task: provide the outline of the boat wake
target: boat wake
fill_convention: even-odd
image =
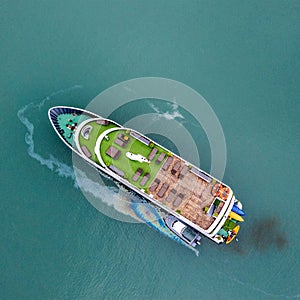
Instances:
[[[75,166],[69,165],[59,160],[52,154],[47,158],[38,153],[35,149],[34,135],[35,131],[35,126],[26,115],[36,110],[40,111],[44,106],[56,96],[68,93],[74,90],[81,88],[82,87],[77,85],[69,88],[57,91],[46,97],[36,104],[32,102],[33,103],[28,104],[19,110],[17,114],[20,121],[26,127],[27,131],[25,135],[25,142],[28,146],[27,151],[30,157],[38,161],[42,166],[46,166],[50,170],[56,173],[61,177],[66,178],[70,178],[74,183],[74,187],[82,190],[105,202],[106,205],[113,206],[115,210],[119,208],[114,204],[119,202],[116,199],[116,189],[113,187],[103,186],[96,181],[98,180],[91,180],[89,176],[88,177],[89,172],[84,172],[76,166],[81,166],[78,164]],[[88,169],[90,167],[85,163],[81,164]],[[127,196],[128,199],[123,199],[125,203],[131,197]],[[121,210],[120,212],[124,214],[127,211]],[[106,195],[100,199],[99,195]],[[99,176],[98,172],[96,176]]]
[[[25,115],[28,110],[32,110],[36,109],[40,110],[45,104],[46,102],[50,101],[53,97],[81,88],[78,84],[69,88],[60,90],[55,92],[41,100],[38,104],[32,103],[28,104],[19,110],[17,114],[19,119],[26,128],[27,132],[25,135],[25,142],[28,146],[27,152],[30,156],[36,160],[42,165],[48,167],[52,171],[56,172],[59,176],[75,180],[75,176],[72,167],[56,159],[53,155],[49,154],[49,158],[42,157],[40,154],[35,151],[34,136],[34,131],[35,127],[34,126]],[[76,188],[77,186],[76,182],[75,184]]]
[[[133,202],[131,205],[132,210],[133,210],[138,217],[142,220],[151,228],[170,238],[175,241],[182,245],[183,245],[194,251],[197,256],[199,255],[199,251],[195,248],[192,247],[188,245],[182,240],[172,232],[171,232],[165,224],[162,218],[162,217],[157,210],[151,205],[150,204],[146,205],[142,203]]]
[[[247,287],[247,289],[251,289],[257,292],[262,294],[267,297],[279,298],[283,299],[295,299],[300,298],[300,294],[291,295],[279,294],[268,292],[262,289],[248,283],[240,280],[236,277],[232,277],[231,280],[236,284],[238,284]],[[221,278],[225,278],[223,277],[227,275],[226,274],[225,272],[223,273],[219,271],[218,270],[218,274]]]
[[[47,109],[46,104],[57,96],[60,96],[81,88],[81,85],[75,85],[69,88],[57,91],[44,98],[38,103],[31,102],[20,109],[17,114],[19,119],[27,130],[25,137],[25,142],[28,146],[27,150],[28,155],[50,170],[56,173],[61,177],[71,179],[74,183],[74,187],[93,196],[96,201],[90,201],[91,197],[88,197],[91,204],[98,210],[110,216],[113,210],[113,216],[119,215],[116,219],[133,222],[132,221],[145,223],[150,227],[192,250],[198,255],[198,250],[188,246],[168,229],[165,225],[162,219],[163,215],[158,212],[153,206],[142,203],[133,195],[119,189],[100,184],[97,179],[93,181],[87,174],[91,172],[85,172],[76,166],[69,165],[56,158],[53,154],[49,154],[48,159],[36,151],[34,139],[35,129],[33,122],[29,119],[28,114],[32,114],[36,110],[40,111]],[[86,163],[84,168],[90,168]]]

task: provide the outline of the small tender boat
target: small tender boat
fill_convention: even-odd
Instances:
[[[234,237],[235,238],[239,231],[240,227],[240,225],[237,225],[228,236],[226,240],[226,244],[228,244],[233,241]]]
[[[191,227],[185,224],[172,215],[169,215],[165,217],[165,223],[170,229],[172,231],[183,240],[188,244],[193,247],[194,247],[198,244],[200,244],[201,237],[199,233]]]

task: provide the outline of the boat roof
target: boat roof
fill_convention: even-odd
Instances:
[[[180,235],[187,226],[181,222],[177,220],[172,224],[172,226],[176,232],[180,233]]]

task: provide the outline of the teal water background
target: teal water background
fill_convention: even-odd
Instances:
[[[300,163],[299,155],[300,143],[299,26],[299,1],[190,1],[186,3],[181,1],[33,1],[0,1],[0,62],[1,186],[0,299],[228,299],[234,297],[242,299],[291,299],[300,297],[299,279],[300,275],[299,193]],[[144,225],[123,223],[110,219],[94,209],[75,186],[71,154],[54,133],[48,121],[47,110],[51,105],[69,105],[84,107],[101,91],[121,81],[144,76],[166,77],[185,83],[203,95],[218,116],[223,128],[227,144],[227,165],[224,181],[233,188],[238,198],[243,201],[247,216],[240,233],[238,242],[221,248],[203,238],[199,256]],[[209,171],[209,148],[205,138],[199,142],[201,157],[207,157],[200,166]],[[25,122],[29,127],[25,127],[17,113],[25,106]],[[124,121],[124,111],[115,114],[116,121]],[[48,99],[39,109],[29,103],[39,104],[44,99]],[[135,114],[145,108],[135,106]]]

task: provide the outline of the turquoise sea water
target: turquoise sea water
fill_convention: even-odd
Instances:
[[[223,1],[191,1],[187,4],[180,1],[37,1],[0,1],[0,33],[1,161],[1,188],[0,299],[228,299],[233,297],[243,299],[291,299],[300,297],[300,247],[298,195],[300,161],[299,46],[299,1]],[[123,223],[112,219],[95,210],[76,186],[71,154],[54,133],[47,117],[48,108],[55,105],[86,106],[97,94],[115,84],[133,78],[146,76],[165,77],[182,82],[203,95],[219,118],[227,142],[227,163],[224,181],[233,188],[238,198],[243,202],[247,215],[237,241],[224,248],[203,239],[199,255],[142,224]],[[190,125],[196,120],[179,109],[191,134],[198,137],[196,143],[201,155],[201,168],[210,171],[210,151],[207,139],[199,127]],[[146,100],[140,105],[125,106],[112,115],[119,124],[128,121],[130,117],[153,111],[154,100]],[[157,133],[157,139],[174,150],[179,147]],[[104,198],[111,195],[103,193]]]

